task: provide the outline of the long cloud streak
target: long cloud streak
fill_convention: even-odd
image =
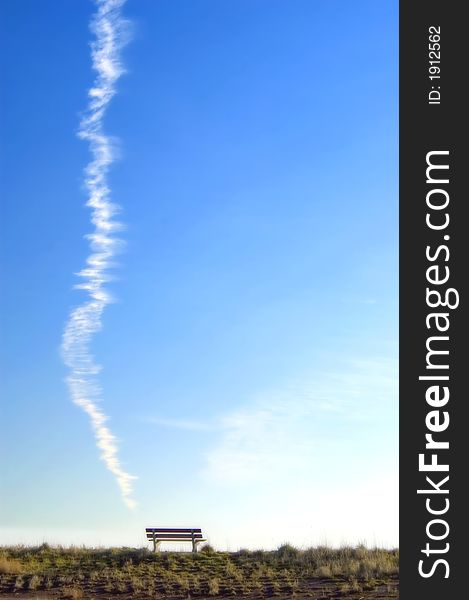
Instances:
[[[90,348],[93,335],[101,329],[103,311],[112,299],[104,287],[109,278],[109,270],[120,243],[114,233],[122,227],[115,219],[117,208],[110,200],[110,193],[107,183],[107,173],[113,160],[111,139],[103,133],[103,117],[110,101],[116,92],[116,82],[123,72],[118,53],[125,42],[125,23],[119,11],[126,0],[96,0],[97,9],[90,27],[96,36],[92,46],[92,56],[93,68],[97,73],[93,86],[89,91],[89,102],[87,112],[81,121],[78,136],[89,143],[92,158],[86,169],[85,182],[88,194],[87,206],[91,207],[91,219],[95,230],[88,236],[91,252],[86,261],[86,266],[77,274],[83,281],[74,287],[87,291],[89,297],[83,304],[72,310],[63,335],[62,349],[64,361],[71,370],[66,380],[73,402],[87,413],[91,421],[100,455],[107,468],[115,477],[126,505],[130,508],[135,508],[132,483],[135,477],[126,472],[119,461],[117,440],[106,425],[107,417],[99,406],[101,393],[97,378],[100,368],[94,361]]]

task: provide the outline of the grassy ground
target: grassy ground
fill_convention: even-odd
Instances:
[[[197,554],[169,552],[152,553],[147,549],[122,548],[118,549],[54,548],[44,545],[38,547],[0,547],[0,595],[11,597],[46,598],[114,600],[156,598],[174,600],[188,598],[241,597],[253,599],[291,597],[317,599],[347,598],[351,600],[368,599],[398,599],[398,551],[346,547],[339,549],[321,547],[299,550],[289,545],[281,546],[277,551],[240,551],[235,553],[217,552],[208,546]]]

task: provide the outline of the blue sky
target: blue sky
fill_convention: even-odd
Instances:
[[[121,51],[125,70],[103,122],[117,155],[108,177],[112,200],[122,207],[124,250],[118,256],[109,289],[116,301],[104,311],[102,331],[93,338],[92,352],[101,366],[102,408],[119,443],[119,461],[137,479],[134,483],[135,511],[124,505],[116,481],[99,457],[87,415],[71,402],[64,380],[68,373],[60,354],[61,339],[70,311],[85,299],[84,291],[73,289],[90,249],[84,236],[92,231],[82,172],[91,158],[87,144],[76,135],[94,77],[90,57],[92,2],[74,0],[34,2],[2,2],[1,241],[1,498],[0,525],[3,540],[142,545],[144,526],[200,526],[217,547],[272,547],[287,540],[298,545],[350,542],[397,544],[397,41],[397,3],[393,1],[249,0],[128,0],[122,11],[130,23],[131,42]]]

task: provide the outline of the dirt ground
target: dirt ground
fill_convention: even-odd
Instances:
[[[379,584],[371,589],[353,590],[346,591],[343,586],[343,582],[331,580],[319,580],[311,581],[302,589],[294,593],[269,595],[263,594],[244,595],[243,600],[264,600],[268,598],[275,600],[282,600],[289,598],[315,600],[336,600],[340,599],[355,600],[399,600],[399,583],[397,579],[390,579],[386,584]],[[69,593],[62,589],[52,589],[46,592],[12,593],[5,594],[0,592],[0,598],[7,600],[118,600],[144,600],[152,598],[156,600],[176,600],[191,599],[190,595],[173,596],[156,594],[125,594],[116,594],[89,592],[84,591],[82,595],[74,595],[73,590]],[[239,600],[239,596],[213,595],[214,596],[197,597],[198,600],[213,600],[218,597],[227,600]]]

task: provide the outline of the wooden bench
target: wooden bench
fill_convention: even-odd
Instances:
[[[153,541],[153,548],[155,552],[162,542],[192,542],[192,552],[197,552],[197,544],[198,544],[207,540],[203,538],[201,528],[146,528],[147,539]]]

